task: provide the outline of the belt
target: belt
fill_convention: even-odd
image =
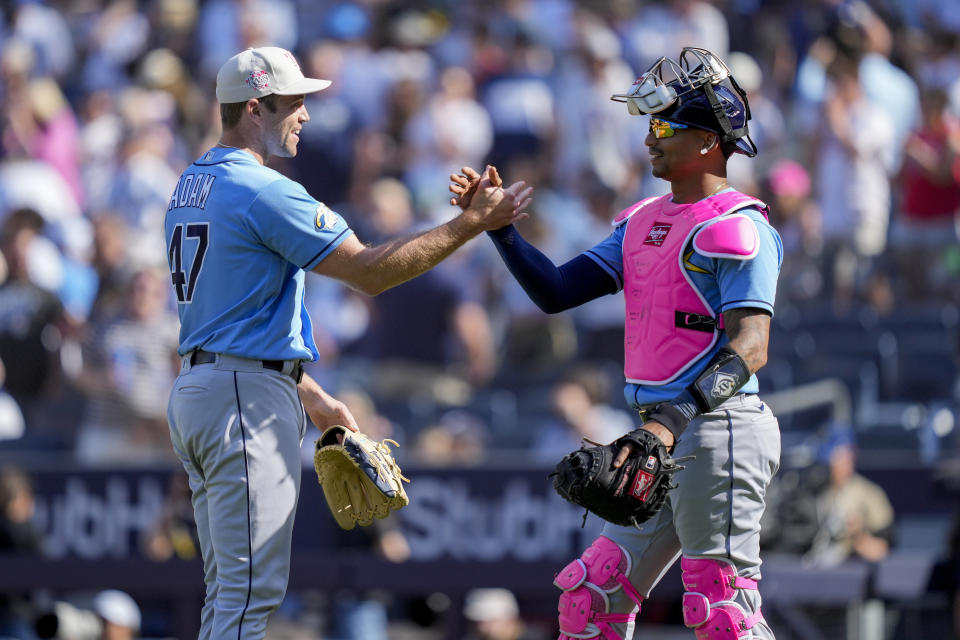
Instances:
[[[202,364],[211,364],[216,362],[218,354],[198,349],[191,352],[190,361],[191,366]],[[283,373],[287,361],[282,360],[259,360],[263,368],[272,370]],[[299,384],[302,378],[303,372],[302,364],[299,361],[288,374],[292,378]]]

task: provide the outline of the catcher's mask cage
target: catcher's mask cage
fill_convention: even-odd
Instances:
[[[704,48],[684,47],[681,52],[679,62],[663,57],[656,61],[632,86],[626,94],[614,94],[611,99],[618,102],[625,102],[631,115],[645,115],[654,114],[663,119],[715,132],[720,138],[721,144],[735,142],[737,152],[753,158],[757,153],[757,147],[749,136],[747,122],[751,117],[747,97],[722,60]]]

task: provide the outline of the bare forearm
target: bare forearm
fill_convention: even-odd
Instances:
[[[328,394],[317,382],[305,373],[299,383],[297,389],[302,404],[307,415],[316,427],[322,431],[327,428],[334,425],[342,425],[353,431],[357,431],[358,427],[355,419],[349,409],[344,404]]]
[[[531,188],[524,189],[524,182],[518,182],[505,189],[491,185],[487,175],[481,181],[470,205],[457,217],[426,232],[410,235],[371,247],[364,246],[351,234],[336,249],[312,270],[317,273],[335,278],[370,295],[374,295],[404,282],[432,268],[469,240],[483,231],[507,226],[527,215],[522,209],[529,204]]]
[[[297,387],[298,394],[304,407],[312,407],[322,403],[330,402],[331,396],[308,374],[304,373]]]
[[[428,231],[388,241],[380,245],[370,247],[361,254],[358,266],[358,284],[364,292],[374,295],[416,277],[440,263],[462,245],[477,235],[481,229],[470,225],[460,216]]]
[[[766,364],[769,334],[770,316],[761,310],[752,308],[734,309],[724,312],[724,319],[727,332],[730,339],[729,345],[746,363],[751,373],[755,373]]]

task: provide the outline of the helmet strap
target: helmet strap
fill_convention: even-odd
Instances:
[[[723,106],[720,102],[711,84],[705,84],[703,87],[704,92],[707,97],[713,111],[714,115],[724,133],[721,139],[724,143],[733,141],[747,134],[747,130],[746,126],[737,129],[733,129]]]
[[[745,113],[744,126],[736,129],[733,128],[727,115],[714,90],[713,85],[709,84],[704,85],[703,90],[708,99],[714,114],[723,132],[721,139],[722,143],[732,142],[742,138],[746,140],[753,152],[746,154],[751,157],[756,155],[757,151],[756,147],[749,135],[746,122],[750,120],[751,114],[748,100],[745,93],[733,77],[728,76],[733,88],[739,95],[744,105]]]

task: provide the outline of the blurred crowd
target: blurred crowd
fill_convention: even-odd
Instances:
[[[560,263],[604,238],[620,208],[668,187],[649,174],[645,121],[609,100],[661,55],[675,57],[685,44],[705,47],[724,58],[750,97],[758,158],[731,160],[731,183],[768,201],[786,249],[777,307],[827,307],[839,314],[866,305],[882,314],[905,306],[960,303],[960,253],[956,230],[960,194],[960,17],[949,0],[821,0],[817,2],[560,0],[307,2],[303,0],[18,0],[0,11],[0,450],[57,452],[89,465],[171,460],[165,415],[167,395],[178,366],[176,310],[169,283],[161,222],[180,171],[216,141],[220,128],[213,91],[215,71],[226,58],[247,46],[278,45],[296,52],[307,75],[333,80],[331,88],[309,97],[298,157],[274,164],[347,219],[362,241],[373,242],[450,218],[446,178],[464,166],[497,165],[508,180],[526,179],[538,189],[522,232]],[[622,300],[614,295],[558,317],[542,315],[506,274],[489,243],[481,237],[426,275],[371,300],[317,275],[308,277],[307,294],[322,358],[310,372],[335,392],[356,390],[383,417],[384,431],[429,459],[471,460],[488,447],[536,447],[546,458],[601,424],[625,424],[616,363],[621,359]],[[504,429],[530,416],[524,430]]]
[[[176,313],[160,224],[180,172],[219,138],[213,79],[222,61],[247,46],[276,45],[295,51],[307,75],[333,80],[331,88],[309,97],[298,157],[272,164],[342,215],[364,242],[374,242],[449,219],[447,176],[465,166],[496,165],[508,181],[524,179],[537,187],[531,214],[520,231],[559,263],[605,238],[619,209],[669,186],[649,175],[645,122],[610,100],[660,56],[677,57],[682,46],[701,46],[723,57],[749,96],[759,157],[731,159],[730,183],[767,201],[785,245],[777,312],[843,316],[864,308],[877,315],[960,304],[960,14],[952,0],[647,0],[346,1],[270,0],[16,0],[0,8],[0,455],[56,454],[85,465],[174,463],[165,419],[167,395],[179,367]],[[613,295],[561,316],[543,315],[506,273],[490,243],[480,237],[426,275],[371,299],[321,277],[307,276],[307,297],[322,358],[309,371],[348,404],[366,432],[403,443],[398,455],[424,463],[473,463],[493,448],[525,449],[546,465],[587,439],[606,443],[634,424],[620,397],[623,306]],[[811,474],[767,529],[770,547],[798,552],[824,567],[852,556],[876,562],[896,543],[888,498],[854,471],[853,440],[837,436],[818,453],[820,475]],[[188,490],[180,477],[143,550],[152,559],[195,557]],[[0,477],[0,548],[29,553],[42,545],[30,523],[29,478],[9,470]],[[512,594],[485,590],[466,599],[471,637],[507,640],[536,637],[519,622]],[[74,612],[101,629],[140,621],[123,594],[108,592]],[[386,611],[371,594],[356,594],[336,616],[382,627]],[[409,551],[396,530],[386,528],[363,542],[385,558],[400,562]],[[0,601],[0,618],[22,606],[15,594]],[[313,437],[306,438],[303,461],[310,466]]]

